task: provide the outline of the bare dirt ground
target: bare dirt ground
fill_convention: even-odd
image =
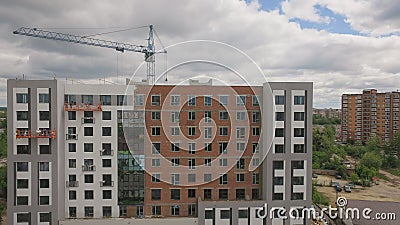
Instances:
[[[391,180],[389,181],[380,180],[378,185],[373,184],[371,187],[366,187],[364,188],[357,185],[354,190],[353,188],[351,193],[347,193],[343,191],[338,194],[348,199],[359,200],[386,201],[400,202],[400,178],[389,173],[384,172],[383,174]],[[314,179],[320,184],[329,185],[331,181],[338,182],[342,187],[349,181],[343,180],[339,180],[334,177],[330,176],[318,175],[318,178]],[[332,187],[326,186],[317,186],[318,191],[325,194],[330,200],[332,205],[336,199],[336,190]]]

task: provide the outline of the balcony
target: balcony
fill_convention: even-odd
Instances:
[[[78,134],[66,134],[66,140],[78,140]]]
[[[100,187],[113,187],[114,185],[114,181],[102,180],[104,181],[100,181]]]
[[[104,150],[100,150],[100,156],[113,156],[114,154],[114,150],[108,149],[102,149]]]
[[[83,172],[90,171],[95,171],[96,170],[96,166],[94,165],[84,165],[83,164],[82,169]]]
[[[66,187],[79,187],[79,182],[77,181],[66,181]]]
[[[86,104],[71,104],[65,103],[64,106],[64,110],[67,111],[102,111],[102,106],[100,102],[98,105]]]
[[[43,130],[32,131],[26,130],[16,130],[16,138],[48,138],[55,139],[56,137],[56,131],[54,130],[49,130],[45,129]]]

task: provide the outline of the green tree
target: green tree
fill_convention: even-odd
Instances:
[[[353,173],[351,174],[350,175],[349,180],[353,182],[354,184],[357,183],[358,179],[359,181],[359,175],[358,177],[357,173]]]
[[[379,170],[381,168],[382,164],[382,159],[381,155],[375,152],[366,152],[362,157],[360,161],[360,164],[369,168],[374,168],[377,170]]]

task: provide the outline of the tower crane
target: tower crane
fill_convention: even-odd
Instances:
[[[49,31],[33,28],[22,27],[14,31],[13,30],[13,34],[23,35],[27,36],[68,42],[87,45],[95,46],[114,49],[120,52],[129,51],[136,52],[144,54],[144,59],[147,65],[147,80],[149,84],[155,84],[155,54],[162,53],[167,53],[164,47],[161,51],[156,51],[154,43],[154,39],[153,34],[154,34],[153,25],[148,25],[149,31],[147,41],[147,46],[141,45],[136,45],[118,42],[93,38],[89,36],[79,36],[75,35],[56,32]]]

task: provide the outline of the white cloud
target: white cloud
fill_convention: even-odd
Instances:
[[[296,18],[307,21],[311,22],[328,24],[330,22],[330,18],[326,16],[321,16],[318,10],[318,9],[314,7],[319,4],[320,0],[287,0],[281,3],[282,10],[287,17],[292,18]]]

